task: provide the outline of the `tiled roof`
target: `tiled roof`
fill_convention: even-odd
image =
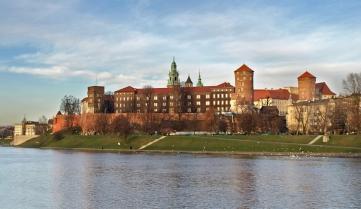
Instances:
[[[167,94],[171,92],[172,90],[172,88],[152,88],[152,93],[157,94]],[[144,93],[145,91],[144,87],[143,89],[136,89],[136,93]]]
[[[261,99],[265,99],[270,98],[274,99],[287,100],[290,98],[290,93],[285,89],[274,89],[276,90],[270,89],[255,89],[254,92],[254,100],[257,101]]]
[[[114,92],[134,92],[137,90],[131,86],[128,86],[126,87],[116,91]]]
[[[227,88],[230,87],[234,88],[235,87],[228,82],[224,82],[220,84],[213,87],[223,88]]]
[[[306,71],[298,77],[298,79],[307,78],[316,78],[316,77],[307,71]]]
[[[322,83],[316,83],[316,89],[323,95],[336,95],[335,93],[331,91],[327,84],[324,82],[320,82]]]
[[[247,66],[248,65],[243,64],[243,65],[239,67],[239,68],[235,70],[235,72],[242,71],[254,72],[252,69]]]

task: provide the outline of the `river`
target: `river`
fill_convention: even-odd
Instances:
[[[196,155],[186,154],[135,154],[103,153],[68,151],[31,149],[0,147],[0,209],[23,209],[62,208],[67,209],[88,208],[215,208],[361,208],[361,159],[334,158],[260,157],[244,158],[233,156]]]

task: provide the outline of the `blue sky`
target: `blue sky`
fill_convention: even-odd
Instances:
[[[312,72],[320,81],[326,81],[332,89],[338,93],[342,92],[341,80],[350,72],[361,72],[361,1],[253,1],[183,1],[159,0],[127,1],[123,0],[103,1],[65,0],[59,1],[33,0],[5,0],[0,3],[0,125],[13,123],[21,120],[25,114],[28,119],[37,120],[42,115],[50,117],[58,111],[61,98],[67,93],[82,98],[86,95],[86,87],[94,84],[97,76],[99,84],[106,85],[106,90],[113,91],[128,85],[139,87],[148,84],[158,87],[165,86],[171,59],[175,55],[182,80],[189,74],[195,80],[199,68],[206,86],[226,81],[233,82],[233,70],[245,62],[255,70],[255,88],[274,88],[295,85],[297,76],[306,69]]]

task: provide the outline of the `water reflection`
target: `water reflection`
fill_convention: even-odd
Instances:
[[[361,163],[359,159],[314,158],[263,157],[252,158],[182,155],[129,154],[95,153],[26,149],[0,148],[0,198],[1,208],[129,208],[349,208],[361,208],[361,201]]]

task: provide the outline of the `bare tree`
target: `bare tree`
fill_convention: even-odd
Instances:
[[[296,111],[295,118],[297,122],[297,131],[296,133],[298,136],[300,128],[301,128],[303,134],[308,134],[309,132],[309,125],[312,107],[308,104],[295,104],[294,106]]]
[[[64,114],[64,116],[67,128],[68,127],[72,127],[73,125],[74,115],[79,114],[80,114],[80,100],[77,98],[73,96],[69,95],[65,95],[61,101],[60,109]]]
[[[361,73],[350,73],[343,81],[343,87],[346,93],[346,94],[351,95],[360,95],[361,93]]]
[[[61,101],[60,109],[64,114],[69,115],[79,114],[80,112],[80,100],[77,98],[71,95],[65,95]]]
[[[129,144],[128,137],[132,132],[132,128],[130,123],[129,123],[128,119],[122,116],[118,116],[116,117],[115,117],[111,124],[111,129],[113,133],[118,135],[119,136],[123,136],[127,143],[128,142]]]
[[[107,133],[109,124],[108,123],[107,115],[105,114],[96,114],[95,119],[95,132],[100,134],[103,135]]]

